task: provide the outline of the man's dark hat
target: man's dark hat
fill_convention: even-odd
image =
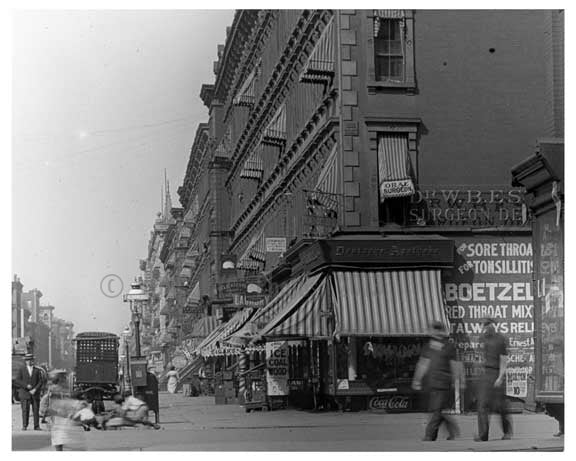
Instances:
[[[31,353],[26,353],[24,357],[24,360],[32,360],[34,359],[34,355]]]
[[[492,324],[496,324],[495,320],[491,318],[486,318],[485,320],[484,318],[483,325],[486,326]]]

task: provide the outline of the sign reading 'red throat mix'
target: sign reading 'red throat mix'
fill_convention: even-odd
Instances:
[[[454,275],[451,280],[447,280],[444,286],[447,305],[447,310],[460,360],[464,363],[467,377],[472,378],[482,372],[478,364],[482,363],[481,338],[484,318],[493,318],[496,323],[496,330],[507,338],[508,358],[507,381],[507,395],[523,398],[528,396],[528,387],[534,372],[534,339],[532,276],[533,265],[532,258],[532,247],[530,237],[487,237],[456,238],[456,261]]]

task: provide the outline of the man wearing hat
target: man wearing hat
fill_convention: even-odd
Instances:
[[[512,420],[508,413],[505,397],[506,386],[507,349],[505,337],[496,331],[496,322],[492,319],[488,318],[483,321],[483,334],[481,338],[481,347],[483,351],[484,373],[480,376],[477,402],[478,426],[479,434],[475,437],[475,441],[487,441],[489,436],[489,416],[490,410],[500,414],[503,434],[502,439],[509,440],[512,436]]]
[[[454,440],[459,434],[459,428],[457,422],[445,412],[450,407],[450,387],[452,382],[457,383],[456,379],[461,376],[461,368],[456,359],[456,351],[454,345],[449,341],[447,332],[444,325],[440,322],[432,322],[429,343],[424,347],[420,358],[417,364],[412,386],[416,390],[422,390],[422,379],[427,376],[429,396],[429,408],[431,415],[425,431],[424,441],[433,441],[437,439],[439,429],[442,423],[446,424],[448,432],[448,440]],[[462,386],[465,380],[461,380]]]
[[[22,414],[22,430],[26,430],[29,422],[29,417],[30,405],[32,405],[33,413],[34,430],[40,430],[39,413],[40,396],[42,384],[42,375],[40,370],[34,366],[34,355],[28,352],[24,357],[25,363],[18,371],[15,382],[18,387],[18,391],[21,404]]]

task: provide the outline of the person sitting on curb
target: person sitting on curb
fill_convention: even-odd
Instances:
[[[116,408],[112,412],[109,418],[103,421],[103,428],[126,426],[134,426],[140,424],[157,429],[162,427],[158,424],[152,423],[148,418],[148,405],[140,398],[130,395],[125,398],[121,394],[117,394],[112,398],[116,404]]]

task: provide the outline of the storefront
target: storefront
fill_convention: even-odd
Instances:
[[[421,396],[410,389],[412,375],[431,322],[439,320],[449,329],[442,293],[442,271],[453,267],[455,242],[438,236],[385,238],[355,236],[316,241],[297,253],[297,258],[292,259],[292,279],[268,307],[255,315],[266,321],[258,324],[257,339],[266,341],[268,362],[272,362],[273,373],[268,372],[268,389],[276,395],[285,395],[288,400],[298,391],[308,392],[315,407],[334,408],[347,406],[390,411],[420,411],[424,409]],[[298,345],[302,348],[300,356],[290,356],[287,352],[280,354],[287,374],[278,372],[278,350],[289,350]]]

